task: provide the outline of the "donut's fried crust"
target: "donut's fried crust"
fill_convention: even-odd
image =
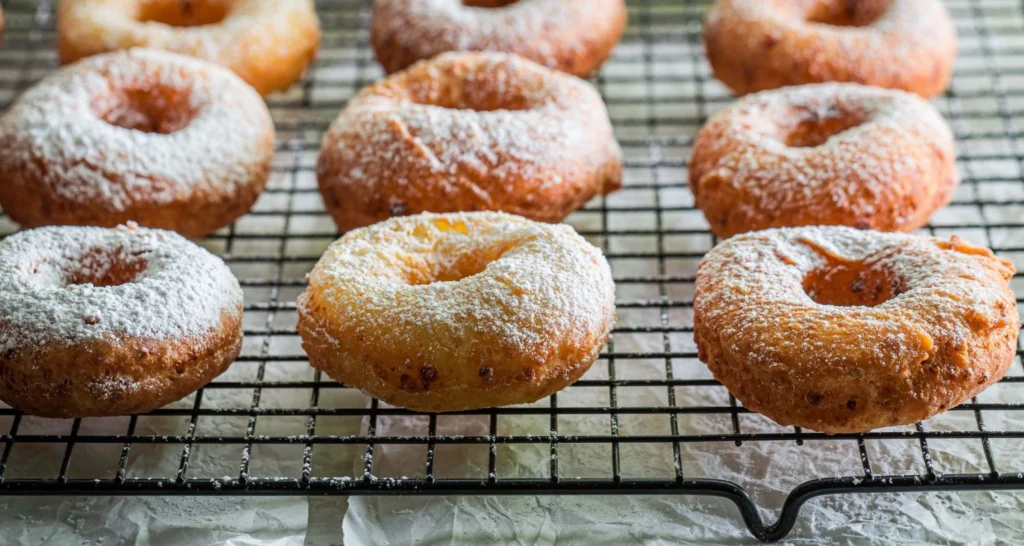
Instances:
[[[100,199],[88,204],[59,195],[51,185],[38,184],[37,180],[53,178],[47,172],[47,166],[40,161],[25,170],[12,169],[5,171],[0,197],[4,210],[11,219],[26,228],[56,225],[113,227],[134,221],[146,227],[171,230],[190,238],[200,238],[230,224],[248,212],[263,190],[269,176],[272,145],[268,143],[268,160],[264,164],[248,167],[250,173],[245,176],[253,184],[236,186],[231,192],[195,190],[178,196],[172,203],[146,203],[147,196],[139,191],[133,206],[114,209]],[[108,172],[109,177],[115,179],[121,174]]]
[[[590,367],[607,341],[607,335],[592,338],[577,346],[565,347],[562,352],[543,364],[519,353],[494,351],[489,354],[480,354],[474,362],[440,362],[427,358],[419,347],[397,348],[389,344],[385,333],[376,338],[356,335],[349,329],[339,328],[321,318],[330,312],[315,292],[307,292],[298,325],[311,365],[339,382],[356,387],[392,405],[423,412],[447,412],[530,403],[551,395],[576,382]],[[465,383],[453,381],[447,369],[454,366],[476,370],[476,377]],[[489,340],[478,339],[480,346],[488,346]]]
[[[223,312],[220,327],[199,337],[168,340],[128,338],[88,342],[72,345],[56,340],[50,344],[14,349],[0,355],[0,399],[11,406],[31,415],[62,418],[108,416],[148,412],[184,397],[204,386],[227,369],[240,353],[242,338],[241,305],[237,312]],[[12,327],[0,319],[0,328]]]

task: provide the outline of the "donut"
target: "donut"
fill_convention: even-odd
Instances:
[[[446,412],[532,402],[549,395],[576,381],[593,363],[607,339],[615,317],[613,283],[609,266],[602,254],[568,226],[544,224],[502,213],[477,212],[473,213],[427,214],[392,219],[350,232],[329,247],[308,278],[309,286],[298,299],[298,332],[312,365],[343,384],[360,389],[392,405],[419,411]]]
[[[689,166],[689,182],[697,207],[702,210],[713,232],[721,237],[773,227],[812,225],[842,225],[886,231],[910,231],[925,225],[933,213],[950,201],[958,181],[954,140],[951,131],[934,107],[913,94],[858,85],[829,83],[795,87],[752,94],[713,116],[698,134]]]
[[[784,426],[793,425],[830,433],[855,433],[883,427],[914,423],[963,403],[1003,377],[1014,359],[1020,322],[1014,295],[1007,285],[1015,271],[1013,264],[954,236],[948,240],[908,234],[864,231],[842,226],[773,229],[739,235],[720,244],[707,254],[698,267],[694,299],[694,333],[699,355],[715,376],[748,409],[761,413]]]
[[[312,0],[61,0],[58,10],[58,46],[61,63],[68,64],[88,56],[129,48],[154,48],[200,58],[228,67],[263,95],[287,89],[298,81],[316,57],[320,43],[320,25]]]
[[[148,227],[172,230],[189,237],[201,237],[231,223],[248,211],[265,187],[270,171],[275,135],[269,112],[259,95],[229,70],[204,61],[155,50],[130,50],[91,57],[57,71],[26,92],[0,120],[0,205],[13,220],[26,227],[49,225],[88,225],[112,227],[132,220]]]
[[[879,87],[899,89],[929,97],[943,93],[949,84],[957,54],[956,28],[941,0],[717,0],[706,20],[703,32],[705,48],[715,76],[737,95],[794,85],[834,81],[860,83]]]
[[[119,415],[147,412],[182,398],[209,383],[235,360],[241,349],[243,294],[235,277],[221,260],[175,233],[141,228],[133,224],[116,228],[54,226],[19,232],[0,241],[0,400],[18,410],[39,416],[64,418]]]
[[[599,193],[605,194],[622,187],[623,159],[602,100],[591,86],[578,78],[552,71],[518,56],[496,53],[449,53],[416,65],[366,89],[349,102],[325,135],[317,165],[319,188],[329,213],[343,232],[396,216],[429,212],[499,210],[546,222],[558,222]]]
[[[624,0],[376,0],[370,26],[372,42],[377,58],[387,73],[397,72],[419,61],[452,51],[497,51],[517,54],[551,68],[582,77],[596,73],[607,59],[625,31],[628,16]]]

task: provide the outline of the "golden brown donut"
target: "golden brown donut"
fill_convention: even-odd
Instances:
[[[712,117],[698,135],[689,166],[689,185],[713,232],[720,237],[772,227],[811,225],[843,225],[887,231],[910,231],[926,224],[933,213],[948,203],[958,182],[953,138],[949,128],[934,107],[913,94],[852,84],[814,84],[758,93],[746,97]]]
[[[274,149],[274,130],[268,109],[259,95],[230,71],[205,61],[156,50],[130,50],[91,57],[56,72],[26,92],[0,120],[0,205],[13,220],[26,227],[49,225],[90,225],[112,227],[131,220],[148,227],[173,230],[189,237],[201,237],[229,224],[248,211],[266,185]]]
[[[58,11],[58,43],[61,62],[67,64],[91,55],[134,47],[160,49],[204,59],[228,67],[264,95],[285,90],[299,80],[318,52],[320,40],[319,22],[312,0],[61,0]]]
[[[1001,378],[1014,360],[1020,323],[1015,298],[1007,285],[1016,270],[1011,263],[955,237],[948,240],[905,234],[862,231],[845,227],[780,228],[740,235],[723,242],[706,255],[698,269],[694,300],[694,334],[700,358],[745,407],[763,414],[782,425],[793,425],[831,433],[851,433],[916,422],[961,404]]]
[[[218,258],[173,232],[142,229],[133,225],[114,229],[83,227],[49,227],[20,232],[0,241],[0,400],[25,413],[49,417],[105,416],[147,412],[184,397],[203,386],[225,370],[239,354],[242,338],[242,289],[226,265]]]
[[[317,165],[319,187],[327,208],[342,232],[393,217],[428,211],[439,212],[499,210],[546,222],[558,222],[597,194],[610,192],[622,186],[622,156],[601,98],[588,83],[512,55],[493,53],[451,53],[426,61],[366,89],[348,103],[325,136]]]
[[[427,214],[393,219],[348,233],[330,247],[309,276],[309,288],[298,298],[298,331],[312,365],[339,381],[367,392],[392,405],[420,411],[443,412],[533,402],[574,383],[592,365],[606,341],[614,320],[614,285],[609,267],[601,253],[568,226],[543,224],[501,213]]]
[[[595,73],[607,59],[625,31],[628,15],[624,0],[376,0],[371,23],[371,40],[378,59],[387,73],[397,72],[417,62],[450,51],[497,51],[517,54],[551,68],[582,77]]]
[[[703,34],[708,57],[716,77],[738,95],[793,85],[832,81],[853,82],[908,91],[927,97],[942,93],[948,87],[957,54],[956,28],[941,0],[717,0],[706,21]]]

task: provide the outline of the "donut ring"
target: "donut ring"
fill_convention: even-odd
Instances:
[[[534,402],[575,382],[592,365],[606,341],[615,318],[614,287],[609,266],[600,252],[567,226],[542,224],[502,213],[484,212],[396,218],[348,233],[330,247],[309,276],[309,288],[298,298],[298,331],[312,365],[338,381],[363,390],[392,405],[420,411],[443,412]]]
[[[948,87],[957,54],[956,28],[941,0],[718,0],[707,18],[703,33],[706,51],[715,76],[738,95],[799,84],[835,81],[860,83],[879,87],[899,89],[930,97],[941,93]]]
[[[773,227],[811,225],[842,225],[886,231],[910,231],[925,225],[934,212],[949,202],[959,181],[955,163],[955,146],[951,131],[934,107],[912,94],[852,84],[817,84],[757,93],[744,98],[712,117],[698,135],[689,167],[689,182],[697,206],[703,211],[712,231],[720,237]]]
[[[626,28],[628,16],[624,0],[376,0],[371,23],[371,41],[379,61],[388,74],[397,72],[417,62],[451,51],[497,51],[517,54],[551,68],[582,77],[588,76],[598,71],[621,38]]]
[[[54,73],[26,92],[0,120],[0,204],[11,218],[23,226],[62,225],[90,225],[111,227],[133,220],[149,227],[173,230],[189,237],[201,237],[229,224],[248,211],[266,185],[274,149],[274,129],[267,107],[254,91],[230,71],[203,61],[155,50],[132,50],[91,57]]]
[[[233,362],[241,349],[243,295],[238,283],[224,262],[173,232],[142,229],[133,225],[111,229],[84,227],[49,227],[20,232],[0,241],[0,400],[25,413],[60,418],[119,415],[147,412],[184,397],[210,382]]]
[[[128,48],[154,48],[200,58],[228,67],[263,95],[285,90],[298,81],[315,58],[320,44],[319,22],[312,0],[61,0],[58,12],[58,46],[61,63],[68,64],[88,56]]]
[[[559,222],[598,193],[608,193],[622,186],[622,155],[601,98],[587,82],[545,68],[516,56],[493,53],[451,53],[426,61],[366,89],[348,103],[325,136],[317,165],[319,187],[327,208],[342,232],[394,217],[427,211],[440,212],[499,210],[546,222]]]
[[[1014,295],[1007,286],[1015,271],[1011,263],[955,237],[947,240],[904,234],[861,231],[845,227],[804,227],[766,230],[730,238],[707,254],[698,268],[694,300],[694,330],[700,358],[745,407],[761,413],[784,426],[795,425],[832,434],[862,432],[881,427],[914,423],[963,403],[1003,377],[1014,359],[1020,323]]]

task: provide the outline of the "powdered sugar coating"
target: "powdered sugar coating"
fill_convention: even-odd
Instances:
[[[716,76],[738,94],[815,82],[846,81],[911,91],[924,96],[933,96],[945,90],[951,77],[957,50],[956,28],[940,0],[863,0],[856,2],[842,0],[718,0],[708,16],[704,29],[704,38],[709,58]]]
[[[558,221],[596,193],[606,193],[621,186],[621,153],[600,95],[585,81],[549,70],[514,55],[487,53],[450,53],[422,63],[366,89],[349,102],[326,134],[318,163],[318,178],[329,209],[343,230],[367,225],[394,215],[428,211],[502,210],[546,221]]]
[[[228,70],[199,60],[152,50],[132,50],[89,58],[50,75],[22,96],[0,120],[0,174],[6,179],[31,180],[37,192],[56,201],[115,213],[143,203],[167,204],[189,195],[232,196],[240,186],[253,185],[253,172],[261,171],[272,153],[273,126],[266,106],[253,90]],[[169,134],[142,131],[109,124],[98,116],[96,111],[110,101],[117,107],[120,95],[131,90],[147,90],[157,97],[164,95],[182,97],[184,104],[173,104],[175,108],[186,107],[193,112],[185,126]]]
[[[745,405],[784,424],[796,424],[830,432],[849,432],[912,422],[957,405],[1003,376],[1013,359],[1020,324],[1014,296],[1007,285],[1015,270],[1011,263],[953,237],[950,241],[906,234],[870,232],[837,226],[774,229],[740,235],[723,242],[706,255],[699,266],[694,297],[695,333],[701,356],[715,374]],[[821,288],[865,301],[883,293],[877,306],[818,304],[808,292]]]
[[[132,48],[149,48],[173,52],[202,59],[228,67],[263,94],[286,88],[297,80],[314,57],[319,45],[320,28],[312,0],[203,0],[210,5],[223,5],[224,19],[214,24],[179,26],[141,20],[146,2],[138,0],[62,0],[59,10],[58,27],[61,58],[65,63],[100,53]],[[182,15],[196,9],[191,2],[181,2]],[[162,1],[173,6],[176,2]]]
[[[48,227],[16,233],[0,241],[0,352],[59,342],[71,345],[92,340],[102,340],[113,343],[130,338],[157,340],[200,337],[221,326],[224,314],[240,320],[243,295],[237,280],[223,261],[176,233],[128,226],[114,229],[86,227]],[[142,269],[133,281],[115,286],[70,283],[77,281],[100,278],[116,264],[139,263]]]
[[[391,72],[404,68],[414,60],[428,59],[442,53],[454,51],[497,51],[517,54],[549,67],[580,75],[593,71],[606,57],[623,32],[626,14],[623,0],[524,0],[498,7],[477,7],[465,5],[462,0],[378,0],[375,4],[371,27],[373,40],[385,68]],[[580,56],[597,55],[597,60],[583,60]]]
[[[425,214],[403,219],[393,219],[347,235],[330,247],[310,276],[310,283],[323,290],[326,300],[335,304],[358,299],[347,311],[365,323],[360,327],[368,333],[392,331],[400,344],[404,329],[435,329],[434,343],[446,343],[461,330],[476,331],[527,352],[532,348],[538,350],[554,340],[576,340],[602,330],[614,306],[610,269],[598,249],[586,242],[569,226],[540,224],[501,213]],[[489,252],[496,244],[503,250],[476,275],[458,280],[410,286],[405,260],[424,264],[434,277],[470,255]],[[433,236],[420,235],[417,230],[430,230]],[[445,228],[462,225],[463,229]]]
[[[689,169],[690,183],[699,208],[703,210],[716,234],[722,236],[769,227],[830,224],[908,231],[922,226],[936,209],[947,203],[958,180],[955,165],[955,147],[952,133],[936,109],[918,97],[908,93],[853,84],[829,83],[786,88],[749,95],[712,117],[698,135]],[[787,137],[804,126],[831,123],[849,127],[815,146],[795,147],[787,144]]]
[[[309,277],[309,288],[298,300],[301,333],[314,365],[348,381],[356,377],[366,383],[357,385],[379,396],[404,392],[403,406],[450,410],[462,407],[478,407],[513,402],[487,399],[483,392],[503,397],[522,389],[543,397],[545,386],[577,377],[591,364],[614,322],[614,287],[609,266],[600,252],[567,226],[543,224],[501,213],[424,214],[388,220],[347,234],[328,249]],[[329,358],[318,347],[331,347]]]

